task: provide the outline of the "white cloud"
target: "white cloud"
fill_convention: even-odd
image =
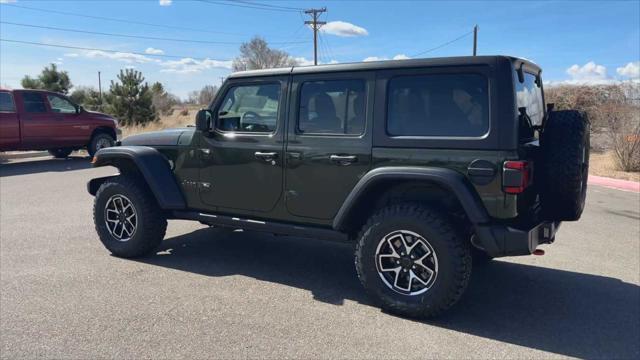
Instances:
[[[170,6],[172,4],[172,0],[159,0],[159,5],[162,6]]]
[[[64,54],[64,57],[73,57],[71,58],[79,57],[80,55],[76,53],[68,53]]]
[[[293,59],[298,63],[298,66],[310,66],[314,64],[314,63],[312,59],[307,59],[304,57],[297,57]],[[319,66],[320,65],[325,64],[335,64],[340,63],[336,60],[331,60],[328,62],[324,62],[318,61]]]
[[[410,57],[404,54],[399,54],[395,56],[391,59],[396,60],[405,60],[410,59]]]
[[[630,62],[623,67],[620,67],[616,69],[617,73],[622,76],[630,78],[639,78],[640,76],[640,61],[636,62]]]
[[[606,67],[599,65],[592,61],[591,61],[582,66],[575,64],[568,68],[565,72],[572,78],[570,79],[576,82],[591,83],[599,83],[608,80]]]
[[[157,55],[161,55],[164,54],[164,51],[160,49],[156,49],[152,47],[150,47],[145,50],[146,55],[147,54]]]
[[[165,68],[160,71],[163,72],[182,74],[190,74],[202,72],[202,71],[214,68],[220,68],[231,69],[232,65],[232,61],[222,61],[209,59],[199,60],[191,58],[182,58],[183,59],[162,62],[159,64]]]
[[[389,60],[389,58],[385,57],[371,56],[361,60],[364,62],[378,61],[382,61]],[[404,60],[411,59],[411,58],[404,54],[397,54],[391,59],[394,60]]]
[[[331,21],[321,27],[320,30],[321,32],[333,35],[345,37],[364,36],[369,34],[367,30],[363,28],[347,22],[339,21]]]
[[[0,0],[0,3],[14,3],[18,0]]]
[[[150,58],[143,55],[125,52],[118,52],[114,53],[97,50],[92,50],[84,53],[84,56],[91,58],[105,58],[114,60],[121,61],[128,63],[140,63],[159,62],[159,60]]]

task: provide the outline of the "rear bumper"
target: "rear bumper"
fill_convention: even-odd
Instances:
[[[552,243],[555,239],[555,235],[560,226],[561,222],[555,222],[545,221],[534,225],[521,228],[516,228],[505,225],[499,225],[477,226],[475,237],[473,240],[474,245],[483,249],[489,255],[493,257],[528,255],[532,254],[540,244]]]

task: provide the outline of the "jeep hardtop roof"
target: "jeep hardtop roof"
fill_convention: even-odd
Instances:
[[[391,69],[448,66],[473,65],[495,65],[499,62],[506,61],[513,63],[514,69],[523,66],[533,72],[538,73],[541,71],[540,67],[536,64],[526,59],[510,56],[494,55],[492,56],[471,56],[428,58],[399,60],[392,60],[365,62],[332,64],[312,66],[298,66],[282,68],[267,69],[243,71],[232,73],[228,78],[239,78],[296,74],[309,74],[331,72],[359,71]]]

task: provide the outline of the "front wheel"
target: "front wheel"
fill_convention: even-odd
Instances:
[[[94,202],[94,221],[96,230],[104,246],[115,256],[129,258],[147,255],[158,247],[165,235],[167,224],[166,218],[160,209],[153,195],[143,183],[136,178],[121,175],[107,181],[102,184],[96,194]]]
[[[455,304],[466,289],[471,274],[471,253],[470,244],[459,234],[455,230],[450,222],[434,210],[421,205],[411,204],[403,204],[385,207],[372,216],[363,228],[357,245],[355,260],[359,278],[366,291],[387,311],[405,316],[422,318],[437,316]]]
[[[92,138],[89,144],[87,149],[90,157],[93,157],[97,151],[103,148],[114,146],[116,140],[112,136],[106,133],[96,133]]]

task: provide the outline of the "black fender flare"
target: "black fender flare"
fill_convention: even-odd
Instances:
[[[470,221],[475,226],[481,224],[488,223],[490,218],[488,213],[477,193],[468,180],[460,173],[454,170],[449,169],[425,167],[383,167],[372,170],[362,177],[352,190],[339,210],[333,222],[333,229],[340,230],[345,228],[345,223],[350,213],[362,196],[366,196],[367,189],[379,182],[393,179],[425,181],[435,184],[449,191],[456,196]]]
[[[157,150],[153,148],[145,146],[117,146],[100,149],[95,155],[92,163],[94,167],[99,167],[111,165],[116,166],[118,160],[125,159],[132,162],[142,175],[157,200],[160,207],[165,210],[182,210],[186,208],[186,203],[180,188],[174,176],[166,157]],[[102,183],[110,178],[110,176],[91,180],[88,184],[88,190],[93,196]]]

